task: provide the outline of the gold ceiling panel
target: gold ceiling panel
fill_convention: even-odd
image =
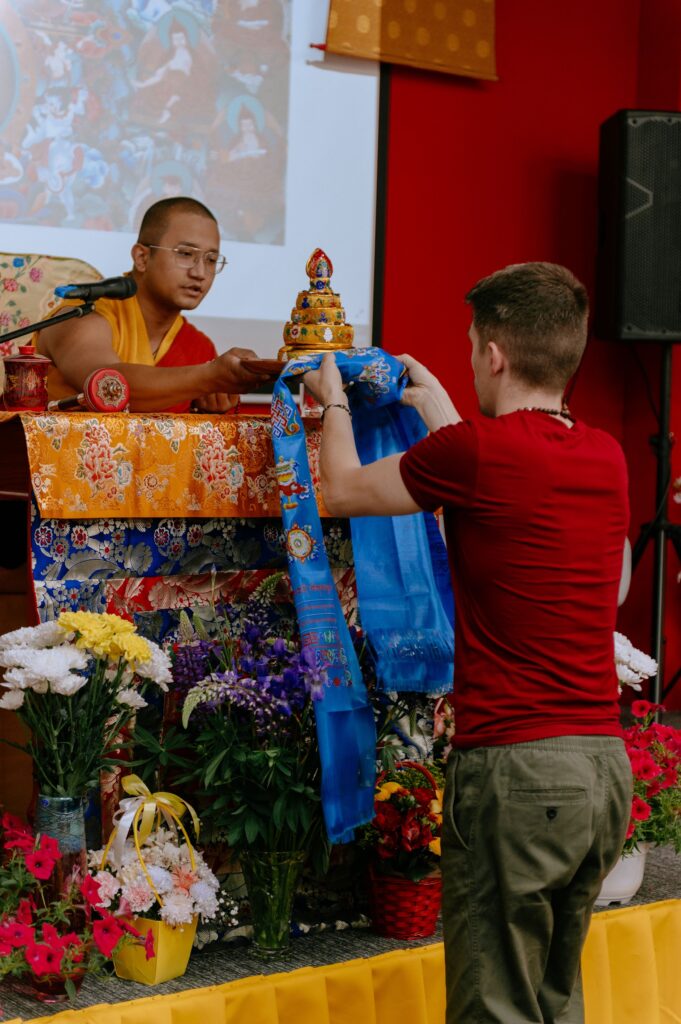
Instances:
[[[495,48],[495,15],[494,0],[331,0],[326,43],[326,51],[337,54],[395,63],[484,79],[496,79]]]

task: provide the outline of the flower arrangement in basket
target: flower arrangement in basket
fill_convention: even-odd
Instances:
[[[41,795],[80,798],[90,786],[98,785],[100,770],[108,765],[107,754],[114,740],[133,717],[137,709],[147,705],[141,691],[149,681],[166,690],[171,678],[170,659],[156,644],[139,636],[132,623],[116,615],[81,612],[63,612],[57,620],[13,631],[0,637],[0,664],[5,670],[0,708],[14,710],[31,732],[31,737],[24,749],[33,759],[34,773]]]
[[[12,983],[14,987],[43,1001],[58,1001],[75,996],[86,973],[101,973],[104,964],[126,945],[141,945],[141,934],[129,922],[118,920],[103,908],[92,911],[92,898],[96,885],[91,876],[69,875],[65,889],[53,886],[56,867],[62,856],[57,840],[44,835],[37,835],[18,818],[5,812],[0,820],[2,835],[0,847],[0,891],[2,898],[0,917],[0,978]],[[148,948],[149,955],[153,957],[153,948]]]
[[[374,820],[360,830],[360,844],[369,854],[369,902],[373,928],[380,934],[403,938],[430,936],[435,928],[441,900],[441,879],[439,871],[440,837],[442,817],[442,780],[435,766],[411,761],[402,761],[378,775],[376,784]]]
[[[152,964],[136,949],[125,949],[114,956],[115,971],[121,977],[154,984],[179,976],[186,969],[199,916],[208,921],[226,910],[226,898],[219,893],[219,882],[191,841],[181,819],[185,811],[189,812],[196,836],[200,824],[192,807],[180,798],[170,793],[152,793],[136,775],[123,777],[122,786],[130,796],[122,801],[115,817],[115,828],[106,848],[88,853],[89,866],[93,872],[93,905],[114,915],[115,920],[129,921],[156,950],[156,958]]]
[[[625,732],[625,742],[634,778],[634,790],[631,817],[623,852],[630,853],[641,843],[660,845],[671,844],[677,852],[681,852],[681,731],[670,726],[657,723],[654,718],[665,707],[638,699],[630,706],[635,721]]]

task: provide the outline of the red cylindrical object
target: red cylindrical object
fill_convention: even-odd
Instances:
[[[124,375],[115,369],[101,369],[95,371],[88,376],[83,385],[83,403],[85,407],[93,411],[104,412],[118,412],[125,411],[128,407],[130,399],[130,387]]]
[[[117,412],[126,411],[129,405],[130,393],[129,385],[125,377],[118,371],[114,369],[99,369],[91,373],[86,379],[83,386],[84,392],[49,402],[47,409],[52,412],[75,410],[84,410],[99,412]]]
[[[48,399],[47,386],[47,371],[52,362],[45,357],[36,354],[34,345],[29,344],[18,347],[19,355],[4,356],[5,382],[3,400],[6,409],[12,411],[46,411]]]

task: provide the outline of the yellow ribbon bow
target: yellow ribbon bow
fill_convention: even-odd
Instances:
[[[188,802],[172,793],[161,791],[153,793],[136,774],[122,777],[121,784],[130,797],[122,800],[114,818],[114,828],[104,851],[101,867],[105,867],[110,854],[114,868],[120,868],[126,841],[131,831],[140,863],[146,878],[160,906],[163,902],[154,885],[145,863],[141,847],[152,832],[159,828],[163,819],[176,836],[178,827],[182,833],[189,851],[192,870],[196,866],[193,848],[186,830],[181,821],[185,811],[189,811],[195,833],[198,838],[200,824],[196,812]]]

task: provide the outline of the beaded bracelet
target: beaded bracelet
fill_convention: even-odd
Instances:
[[[323,423],[325,415],[328,409],[333,408],[339,408],[345,410],[352,419],[352,414],[350,409],[348,405],[337,403],[331,403],[323,407],[321,417],[321,423]]]

